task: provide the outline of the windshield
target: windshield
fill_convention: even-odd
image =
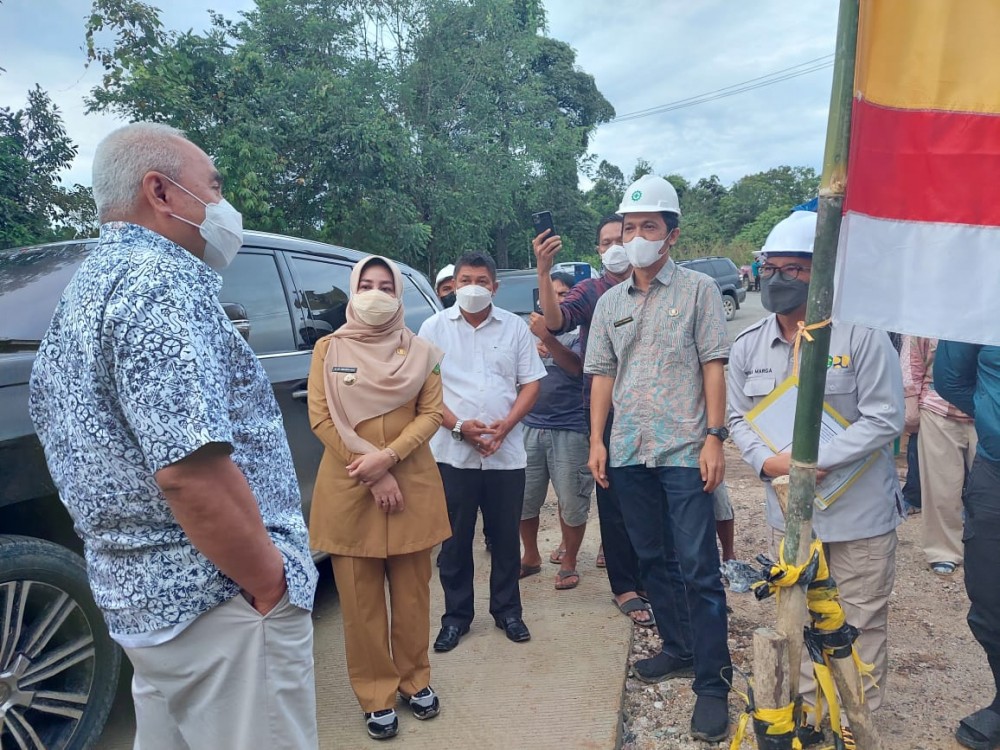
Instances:
[[[85,256],[88,248],[87,243],[72,243],[31,248],[0,251],[0,339],[26,340],[31,341],[40,340],[47,329],[62,293]]]
[[[503,309],[521,315],[528,315],[534,310],[534,299],[533,290],[538,289],[538,280],[536,275],[506,276],[502,275],[498,278],[500,285],[494,299],[494,304]]]

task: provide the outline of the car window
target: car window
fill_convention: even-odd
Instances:
[[[293,256],[291,262],[299,289],[299,304],[305,316],[304,327],[300,332],[307,347],[312,348],[318,339],[339,329],[346,321],[346,307],[349,297],[351,266],[343,263]]]
[[[494,304],[498,307],[513,313],[521,315],[530,315],[534,308],[534,296],[533,292],[538,286],[537,276],[533,275],[505,276],[499,276],[500,285],[494,299]]]
[[[0,251],[0,339],[39,341],[45,334],[63,291],[86,256],[89,246],[83,242],[65,245],[53,245],[21,250]]]
[[[720,279],[736,275],[737,271],[728,261],[721,259],[711,260],[711,264],[716,278]]]
[[[404,308],[406,325],[412,332],[417,332],[425,319],[438,312],[419,290],[411,278],[403,274],[403,296],[402,301]]]
[[[256,353],[261,354],[291,351],[295,349],[293,330],[286,296],[274,256],[268,253],[240,252],[222,274],[223,284],[219,297],[221,303],[237,303],[245,307],[250,324],[249,342]]]

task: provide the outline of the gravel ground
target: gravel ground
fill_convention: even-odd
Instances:
[[[952,737],[960,719],[992,701],[991,681],[983,653],[969,631],[964,619],[968,606],[961,569],[949,579],[937,576],[928,570],[921,550],[922,516],[914,515],[899,528],[895,583],[890,610],[890,670],[887,700],[875,716],[886,750],[954,750],[961,747]],[[674,680],[650,686],[629,676],[625,686],[623,750],[703,750],[729,747],[729,741],[715,745],[695,740],[687,733],[694,699],[689,680]],[[727,481],[736,512],[736,548],[740,558],[750,561],[760,552],[767,552],[763,489],[730,442],[727,446]],[[773,599],[758,603],[751,594],[728,594],[730,608],[729,639],[734,665],[750,673],[752,633],[756,628],[777,623]],[[659,639],[652,629],[635,628],[630,664],[659,650]],[[730,700],[731,729],[743,709],[735,695]],[[905,459],[897,464],[905,473]]]

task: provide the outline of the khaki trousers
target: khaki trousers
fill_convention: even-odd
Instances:
[[[175,638],[157,646],[124,649],[134,668],[132,688],[136,712],[136,735],[133,750],[245,750],[250,747],[289,750],[313,750],[318,747],[313,660],[313,631],[310,613],[289,603],[286,595],[276,608],[263,617],[240,595],[203,614]]]
[[[976,453],[977,439],[974,423],[944,417],[925,409],[921,409],[918,439],[923,528],[923,546],[928,564],[939,562],[961,563],[965,554],[962,539],[964,522],[963,515],[962,493],[967,473],[971,468]]]
[[[861,630],[855,646],[862,661],[874,665],[872,676],[878,685],[877,690],[866,681],[866,701],[870,710],[875,711],[882,703],[885,695],[888,672],[888,605],[895,578],[895,560],[897,536],[895,530],[867,539],[824,544],[824,551],[831,574],[838,586],[841,602],[848,623]],[[812,672],[812,663],[804,649],[800,682],[800,691],[806,704],[814,707],[816,687]],[[783,535],[772,528],[771,537],[773,554],[777,555],[777,547]]]
[[[375,712],[396,706],[397,692],[412,695],[430,685],[430,664],[429,660],[431,549],[408,554],[392,556],[385,559],[331,555],[343,616],[347,665],[352,688],[363,711]],[[386,580],[388,585],[391,626],[386,604]]]

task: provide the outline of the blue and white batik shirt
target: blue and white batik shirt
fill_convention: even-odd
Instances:
[[[125,645],[147,645],[167,639],[203,613],[237,595],[239,587],[194,547],[174,518],[153,474],[210,443],[226,443],[253,491],[266,528],[284,558],[290,603],[311,610],[317,574],[310,554],[299,489],[280,412],[267,376],[250,347],[233,327],[217,300],[222,278],[194,255],[147,228],[125,223],[103,224],[100,240],[66,288],[38,353],[31,379],[30,411],[56,486],[84,543],[91,588],[113,636]]]

